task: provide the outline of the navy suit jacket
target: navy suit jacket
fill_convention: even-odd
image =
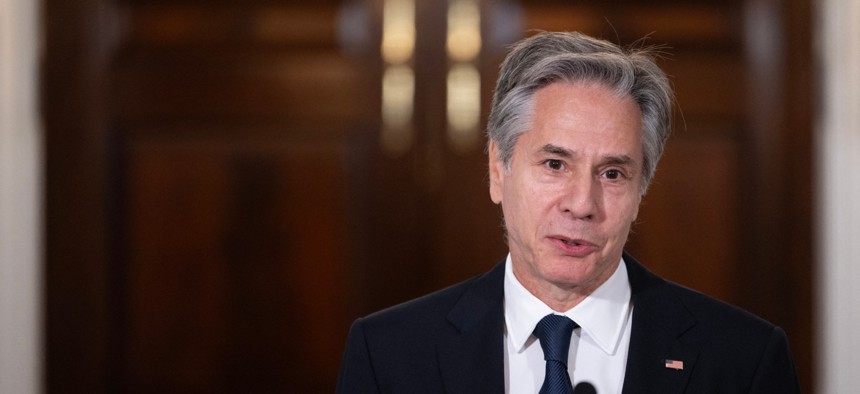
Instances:
[[[783,330],[749,313],[663,279],[650,272],[629,255],[625,254],[634,310],[623,393],[799,393],[799,388],[794,365]],[[373,314],[355,321],[350,330],[337,387],[338,393],[504,393],[504,263],[500,263],[489,272],[443,290]],[[666,360],[683,361],[683,370],[666,368]]]

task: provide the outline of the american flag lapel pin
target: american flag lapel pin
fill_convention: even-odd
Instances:
[[[684,366],[683,361],[677,360],[666,359],[665,362],[665,368],[677,370],[683,370]]]

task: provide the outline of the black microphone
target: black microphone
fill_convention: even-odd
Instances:
[[[596,388],[591,384],[587,382],[580,382],[575,386],[573,390],[573,394],[596,394]]]

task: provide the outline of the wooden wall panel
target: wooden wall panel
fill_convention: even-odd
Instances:
[[[114,310],[109,328],[114,338],[111,388],[125,392],[332,392],[344,340],[364,286],[354,283],[363,259],[358,242],[368,227],[351,208],[365,201],[357,182],[371,166],[367,149],[375,139],[375,101],[360,98],[377,90],[367,85],[377,78],[365,61],[345,52],[337,38],[338,4],[262,3],[234,4],[127,2],[117,6],[119,36],[108,75],[117,187],[114,243],[119,245],[112,264]]]
[[[246,138],[219,140],[145,138],[129,142],[128,200],[127,337],[124,387],[130,392],[309,391],[332,386],[342,347],[337,338],[345,337],[348,324],[349,271],[344,265],[355,250],[349,241],[347,202],[346,186],[346,145],[291,140],[253,141]]]
[[[737,143],[728,138],[711,138],[705,139],[672,141],[661,163],[657,178],[644,199],[629,248],[653,270],[712,296],[737,304],[741,299],[742,292],[737,279],[743,272],[738,262],[742,261],[742,235],[737,230],[741,225],[740,205],[741,191],[738,187],[740,152]]]
[[[666,73],[670,76],[676,96],[675,122],[673,139],[682,139],[695,136],[715,127],[723,129],[720,134],[729,135],[737,134],[737,129],[726,127],[725,122],[737,124],[744,121],[747,77],[741,53],[702,49],[676,53],[661,61],[661,65]]]
[[[134,46],[167,47],[191,47],[204,45],[232,46],[241,49],[249,45],[283,47],[319,46],[334,47],[337,42],[337,17],[341,7],[335,2],[318,2],[314,5],[291,2],[222,3],[192,2],[187,1],[151,3],[140,1],[125,1],[120,7],[127,44]]]
[[[506,256],[507,248],[504,232],[501,209],[492,203],[489,197],[487,167],[484,160],[480,161],[450,153],[445,160],[445,183],[440,187],[438,215],[433,219],[433,225],[438,229],[434,254],[437,262],[433,274],[440,285],[451,284],[487,271]]]
[[[213,157],[204,149],[190,149],[179,144],[133,144],[129,153],[128,194],[129,230],[126,287],[128,293],[126,308],[128,317],[126,379],[128,389],[142,392],[186,390],[193,392],[212,391],[220,384],[221,368],[225,344],[225,314],[228,309],[226,294],[228,278],[225,267],[226,263],[217,252],[228,245],[221,242],[227,227],[225,214],[232,208],[229,180],[225,175],[228,163]],[[174,374],[175,370],[188,371],[180,375]]]
[[[636,2],[625,2],[609,5],[593,1],[578,2],[574,4],[566,4],[550,1],[535,1],[523,4],[523,15],[526,31],[533,29],[551,31],[579,31],[605,39],[630,45],[635,41],[647,37],[646,44],[668,45],[669,53],[676,53],[672,48],[685,47],[699,47],[703,44],[714,45],[737,45],[741,39],[738,28],[741,20],[737,13],[739,2],[689,2],[655,1],[647,5]]]
[[[128,122],[148,122],[156,120],[196,119],[200,120],[253,118],[253,122],[287,120],[294,122],[321,120],[336,121],[346,124],[358,121],[367,110],[367,102],[352,100],[363,92],[362,74],[356,64],[342,55],[324,52],[297,56],[293,54],[247,55],[230,53],[197,55],[161,53],[148,53],[123,57],[117,71],[115,90],[117,116]]]

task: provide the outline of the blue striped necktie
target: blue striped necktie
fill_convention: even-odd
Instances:
[[[570,394],[573,390],[571,381],[567,372],[567,363],[572,331],[579,326],[572,320],[564,316],[553,314],[549,314],[538,323],[533,333],[539,339],[546,363],[546,369],[545,378],[539,392],[541,394]]]

